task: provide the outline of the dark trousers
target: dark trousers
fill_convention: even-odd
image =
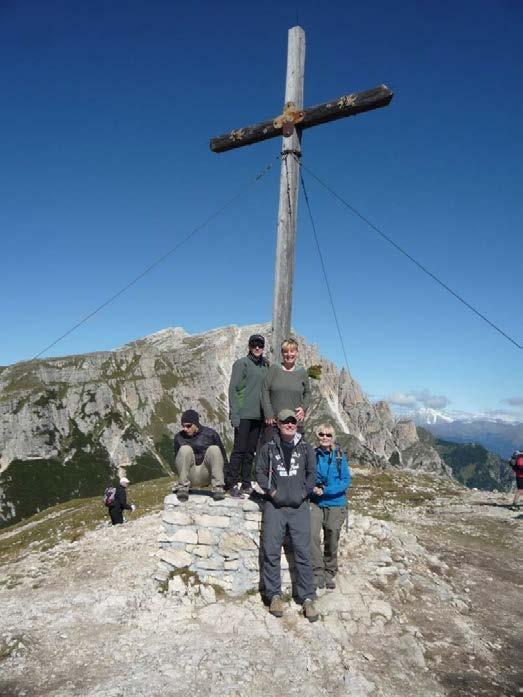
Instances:
[[[296,595],[300,601],[315,598],[315,593],[310,552],[310,508],[307,500],[302,503],[299,508],[284,507],[276,508],[271,501],[267,500],[264,507],[263,516],[262,557],[262,584],[266,598],[270,601],[274,595],[281,595],[281,554],[285,533],[289,532],[293,550],[296,570]]]
[[[110,509],[109,507],[109,512],[111,519],[113,525],[119,524],[123,524],[123,512],[121,508],[119,507],[111,507]]]
[[[252,477],[252,464],[260,433],[262,422],[257,419],[241,419],[239,427],[234,429],[234,443],[229,465],[226,485],[229,488],[235,485],[240,481],[245,487],[250,486]]]

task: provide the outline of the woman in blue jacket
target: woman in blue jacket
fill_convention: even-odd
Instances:
[[[347,508],[346,492],[351,482],[351,475],[346,457],[335,440],[334,430],[331,424],[323,424],[317,429],[318,446],[316,450],[316,485],[311,496],[311,553],[315,587],[332,589],[336,587],[334,578],[338,570],[337,555],[340,534]],[[321,544],[321,533],[323,529],[323,551]]]

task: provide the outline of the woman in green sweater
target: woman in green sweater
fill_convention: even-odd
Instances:
[[[298,344],[294,338],[288,338],[281,343],[282,363],[271,365],[262,385],[261,394],[262,408],[265,420],[264,442],[271,440],[276,422],[276,415],[283,409],[291,409],[295,413],[300,432],[303,432],[303,423],[310,400],[310,386],[308,374],[305,368],[297,364],[298,350]]]

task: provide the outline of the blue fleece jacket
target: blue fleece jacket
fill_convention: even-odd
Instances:
[[[341,459],[337,460],[336,454],[336,448],[332,451],[321,449],[319,446],[316,450],[316,483],[324,485],[323,496],[311,495],[311,501],[320,507],[341,507],[347,504],[346,491],[350,486],[351,480],[351,476],[347,460],[344,454],[340,450]]]

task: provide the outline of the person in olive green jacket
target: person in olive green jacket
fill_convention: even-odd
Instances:
[[[263,356],[265,345],[264,337],[258,334],[254,334],[249,338],[248,347],[249,351],[247,355],[237,360],[233,365],[229,388],[230,421],[234,429],[234,444],[226,477],[226,486],[233,497],[239,497],[245,494],[249,495],[252,491],[251,484],[251,472],[254,455],[258,441],[263,420],[261,408],[261,385],[268,371],[268,362]],[[237,486],[241,479],[241,487]]]

